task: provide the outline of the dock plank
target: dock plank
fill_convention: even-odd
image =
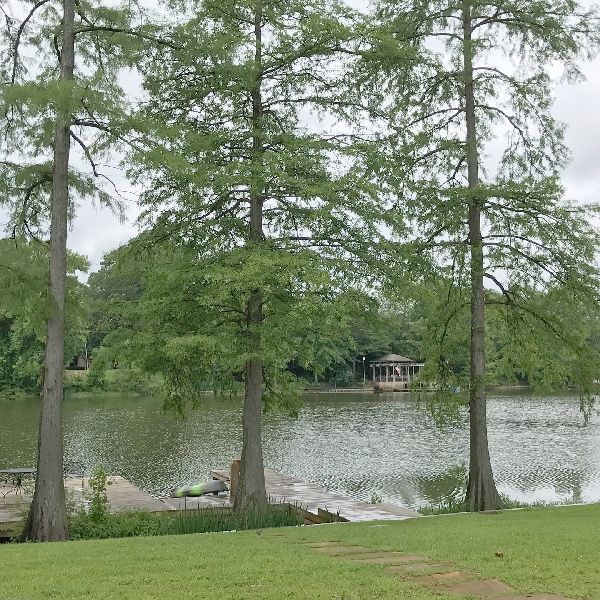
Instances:
[[[278,472],[270,469],[265,469],[265,480],[268,496],[275,501],[287,502],[300,505],[311,512],[317,513],[320,508],[339,515],[348,521],[395,520],[420,517],[419,513],[411,509],[387,503],[383,504],[371,504],[359,501],[340,493],[330,491],[314,484]]]
[[[129,510],[143,510],[153,512],[172,510],[176,508],[148,494],[121,476],[109,476],[106,491],[107,498],[111,512],[119,512]],[[11,492],[7,489],[0,489],[0,531],[8,526],[19,522],[32,500],[31,489],[29,494],[16,494]],[[68,478],[65,483],[65,490],[72,495],[76,503],[80,504],[85,502],[86,495],[90,492],[88,476],[83,478]]]
[[[419,513],[409,508],[387,503],[374,504],[358,501],[344,494],[330,491],[314,484],[302,480],[267,468],[265,472],[265,484],[268,497],[275,502],[288,502],[292,504],[297,504],[306,510],[316,515],[320,509],[336,514],[349,521],[393,520],[421,517]],[[213,478],[229,482],[229,470],[216,469],[210,472]]]
[[[120,476],[107,476],[107,484],[106,493],[111,512],[120,512],[130,510],[143,510],[151,512],[156,512],[169,510],[169,507],[162,501],[148,494],[133,484],[128,480]],[[68,479],[65,484],[65,489],[74,493],[77,498],[82,498],[85,494],[90,492],[89,483],[89,478],[85,477],[84,478]]]

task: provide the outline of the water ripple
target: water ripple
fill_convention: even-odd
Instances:
[[[414,507],[438,503],[464,494],[468,456],[468,422],[465,414],[459,424],[440,431],[417,403],[402,396],[330,395],[322,397],[308,396],[297,420],[279,412],[264,415],[265,465],[368,502],[375,493],[387,501]],[[89,469],[100,463],[110,472],[120,474],[154,495],[165,495],[173,486],[205,479],[210,469],[226,467],[241,452],[240,403],[208,401],[184,422],[161,412],[158,400],[134,398],[68,399],[65,404],[65,452],[67,464]],[[596,417],[587,427],[583,427],[576,396],[533,397],[522,395],[501,395],[489,399],[489,429],[492,464],[500,492],[521,501],[600,501],[600,418]],[[37,401],[0,401],[0,466],[22,466],[32,464],[35,459]]]

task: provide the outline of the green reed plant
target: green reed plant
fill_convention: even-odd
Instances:
[[[426,516],[470,512],[463,496],[458,498],[452,497],[446,498],[436,504],[427,505],[417,508],[418,512]],[[569,499],[554,502],[548,501],[523,502],[512,499],[505,495],[501,495],[502,505],[502,509],[506,510],[522,508],[547,507],[575,504]]]
[[[85,512],[81,511],[72,517],[70,525],[70,539],[96,539],[147,536],[189,534],[277,527],[296,526],[303,524],[303,518],[287,505],[281,504],[271,504],[264,508],[248,511],[243,514],[234,513],[230,508],[200,508],[170,512],[154,513],[143,511],[128,511],[117,513],[107,513],[99,520],[89,511]]]

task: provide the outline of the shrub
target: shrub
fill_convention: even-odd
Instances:
[[[103,514],[101,518],[95,517],[91,510],[78,512],[72,516],[70,523],[70,539],[92,539],[183,534],[200,533],[288,526],[295,526],[303,524],[303,519],[286,505],[270,505],[265,509],[258,510],[243,514],[238,514],[227,508],[202,508],[170,512],[154,513],[142,511],[129,511]]]
[[[95,522],[88,513],[82,512],[77,513],[70,521],[69,532],[71,539],[98,539],[160,535],[163,529],[162,516],[155,513],[140,511],[128,511],[119,513],[109,514],[103,519]]]
[[[87,514],[92,521],[98,523],[106,521],[110,515],[110,508],[106,493],[106,489],[110,482],[107,482],[107,475],[105,470],[102,466],[98,466],[93,472],[89,479],[89,485],[91,489],[91,493],[89,498],[90,503]]]
[[[381,495],[377,492],[373,492],[371,496],[370,503],[371,504],[379,504],[383,503],[383,499]]]

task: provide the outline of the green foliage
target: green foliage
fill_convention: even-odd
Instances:
[[[134,316],[129,317],[129,311],[123,310],[124,305],[131,305],[139,299],[143,291],[141,279],[139,273],[131,267],[135,265],[134,261],[119,260],[119,257],[128,252],[127,248],[120,250],[116,250],[106,255],[103,260],[99,270],[91,274],[88,280],[87,294],[90,305],[90,332],[88,340],[89,345],[93,352],[103,344],[110,345],[116,337],[135,330],[135,321]],[[104,358],[94,356],[95,360],[101,360],[104,366],[108,366]]]
[[[301,388],[286,369],[292,362],[305,369],[322,371],[326,365],[347,356],[354,343],[351,334],[352,321],[356,314],[372,303],[364,295],[347,287],[322,269],[320,259],[308,251],[292,255],[272,249],[262,252],[240,249],[210,260],[199,260],[194,251],[178,248],[170,250],[164,245],[160,252],[156,250],[153,263],[143,262],[123,252],[122,268],[136,269],[143,292],[135,301],[118,301],[118,309],[122,311],[115,321],[126,324],[112,331],[106,341],[112,344],[95,352],[92,370],[105,369],[110,361],[139,365],[144,371],[164,374],[168,392],[168,404],[179,409],[187,399],[197,400],[201,391],[211,389],[223,394],[236,392],[245,363],[256,351],[249,339],[244,306],[257,283],[265,291],[264,318],[259,330],[260,352],[266,378],[265,403],[269,408],[280,404],[294,411]],[[137,331],[127,326],[128,322],[137,323]]]
[[[104,373],[103,385],[103,389],[110,392],[129,393],[137,394],[145,396],[149,396],[153,395],[162,389],[162,380],[158,377],[152,377],[137,367],[130,368],[110,369]],[[95,371],[90,373],[91,379],[91,384],[95,382],[94,376]]]
[[[548,64],[563,65],[566,74],[577,75],[576,61],[596,53],[600,36],[598,14],[574,1],[555,1],[497,3],[447,0],[379,0],[376,8],[380,47],[410,46],[418,57],[413,63],[385,58],[381,52],[365,55],[360,68],[377,94],[395,94],[384,114],[393,128],[396,145],[392,160],[385,162],[381,176],[401,182],[407,219],[412,231],[407,270],[419,284],[431,286],[433,290],[423,354],[429,365],[422,377],[437,382],[440,389],[431,406],[438,415],[455,414],[456,388],[465,388],[468,374],[464,358],[468,355],[472,267],[469,257],[474,241],[469,239],[469,208],[476,204],[481,210],[483,238],[484,277],[491,290],[487,293],[488,347],[492,366],[487,379],[525,377],[537,388],[542,384],[561,385],[575,381],[586,391],[598,376],[598,363],[584,333],[573,329],[570,315],[559,306],[574,306],[579,314],[598,312],[600,279],[596,262],[600,239],[593,224],[599,206],[582,206],[565,198],[559,179],[568,157],[562,125],[550,114],[554,83]],[[479,163],[479,182],[475,190],[468,187],[465,100],[468,64],[474,64],[475,162]],[[466,14],[473,16],[466,39],[464,30]],[[551,349],[558,344],[560,349],[551,360]]]
[[[371,504],[379,504],[383,503],[383,499],[380,494],[376,493],[378,492],[373,492],[371,496],[370,503]]]
[[[35,241],[29,242],[22,238],[0,239],[0,288],[4,291],[0,298],[0,389],[17,389],[34,391],[38,386],[40,380],[45,334],[45,326],[48,314],[48,300],[46,290],[48,278],[48,258],[46,245]],[[68,270],[66,300],[66,331],[65,352],[67,357],[74,356],[85,343],[88,318],[83,286],[76,277],[77,272],[85,272],[89,266],[82,256],[70,253],[68,257]]]
[[[104,534],[114,529],[114,525],[111,521],[112,517],[107,496],[107,486],[111,484],[103,467],[99,465],[93,471],[89,478],[90,491],[86,494],[87,506],[77,507],[74,503],[70,503],[68,512],[70,533],[71,539],[78,539],[112,537]]]
[[[453,497],[447,497],[441,503],[419,507],[418,512],[426,516],[450,514],[468,512],[468,508],[464,498],[457,499]]]
[[[135,64],[137,52],[143,51],[144,40],[153,39],[153,28],[146,24],[146,16],[138,3],[78,2],[75,10],[76,56],[74,81],[59,81],[57,74],[60,61],[56,46],[61,26],[62,12],[56,2],[10,2],[4,10],[0,32],[0,57],[4,66],[0,70],[0,124],[3,134],[0,144],[0,204],[9,210],[11,229],[28,238],[46,237],[49,220],[49,204],[52,182],[52,145],[57,115],[66,112],[71,114],[72,161],[69,171],[71,202],[69,217],[73,218],[77,201],[82,199],[110,207],[120,214],[122,207],[118,191],[101,166],[107,159],[111,163],[112,153],[129,145],[128,109],[121,83],[123,70]]]
[[[245,2],[225,10],[216,2],[183,3],[185,16],[165,31],[174,45],[154,47],[140,66],[149,98],[136,117],[147,141],[130,154],[132,177],[146,185],[142,198],[147,233],[137,241],[137,247],[153,248],[151,268],[144,268],[143,295],[137,308],[139,335],[123,337],[118,351],[148,370],[163,371],[168,391],[167,405],[179,411],[204,388],[227,394],[239,388],[247,361],[262,362],[266,406],[281,404],[295,410],[299,388],[285,371],[289,365],[320,375],[327,366],[342,363],[352,355],[351,315],[371,302],[363,290],[379,288],[378,275],[395,251],[382,234],[401,218],[369,176],[377,144],[351,134],[317,133],[305,124],[305,114],[312,111],[320,120],[347,124],[351,130],[369,112],[361,108],[357,93],[341,75],[357,61],[354,51],[361,43],[357,15],[336,1],[287,2]],[[258,296],[262,304],[260,322],[250,315],[249,306]],[[260,9],[260,33],[251,25]],[[250,223],[260,204],[260,224]]]
[[[469,512],[469,508],[467,503],[464,498],[447,497],[441,503],[423,506],[418,509],[420,513],[427,516],[452,514]],[[573,503],[563,499],[559,502],[552,502],[538,501],[530,503],[515,501],[501,494],[502,502],[502,506],[503,510],[510,510],[522,508],[533,508],[557,506],[565,506]]]
[[[91,367],[88,371],[86,379],[86,385],[88,389],[98,390],[102,390],[106,389],[105,371],[99,367],[92,363]]]
[[[543,294],[530,294],[526,310],[510,311],[505,307],[490,311],[493,322],[493,349],[490,353],[492,372],[498,380],[504,380],[508,382],[525,381],[538,391],[545,391],[567,385],[580,385],[587,393],[593,389],[600,348],[595,337],[597,326],[596,307],[593,302],[583,302],[573,298],[571,290],[562,286],[557,286]],[[545,325],[540,327],[540,321]]]
[[[197,397],[198,391],[215,389],[222,394],[240,392],[240,372],[244,364],[234,332],[243,329],[243,282],[226,261],[210,263],[201,275],[202,262],[193,268],[195,257],[179,249],[154,249],[154,261],[148,261],[149,251],[138,249],[135,242],[112,254],[96,278],[120,283],[112,299],[97,305],[97,319],[115,324],[105,340],[106,347],[96,349],[88,378],[89,388],[153,393],[159,388],[138,371],[165,374],[168,386],[186,388],[185,393]],[[290,340],[269,339],[269,344],[289,360],[276,362],[281,371],[273,370],[268,377],[278,379],[268,403],[275,406],[285,396],[287,408],[294,408],[299,386],[308,384],[289,377],[288,370],[312,380],[316,369],[319,377],[340,386],[362,383],[362,355],[367,362],[391,351],[419,360],[431,357],[420,379],[424,382],[436,382],[444,394],[444,402],[426,397],[430,409],[439,423],[457,416],[467,397],[455,391],[468,389],[469,317],[468,292],[443,279],[408,286],[380,309],[374,301],[351,292],[337,298],[336,312],[328,313],[335,305],[315,307],[303,302],[289,303],[289,288],[283,280],[277,289],[271,279],[267,284],[286,301],[267,313],[264,321],[276,323],[276,332],[297,331],[297,338],[291,337],[297,353],[290,352]],[[501,304],[502,296],[488,292],[488,325],[487,329],[488,385],[522,383],[541,391],[588,382],[593,391],[594,356],[600,349],[600,340],[593,302],[574,304],[560,287],[530,295],[530,312],[512,310]],[[235,281],[239,296],[224,294],[223,282]],[[211,318],[220,326],[214,336],[205,335],[209,323]],[[231,318],[223,322],[222,313],[229,302]],[[351,372],[356,358],[356,380]],[[290,315],[297,307],[305,312]],[[212,288],[212,271],[217,271]],[[211,304],[221,304],[211,311]],[[259,277],[254,270],[252,281]],[[286,384],[292,388],[281,392]],[[586,374],[581,369],[592,367]]]
[[[108,514],[104,520],[94,520],[86,512],[80,512],[71,517],[69,521],[69,535],[71,540],[96,539],[161,535],[161,521],[155,514],[141,511],[131,511],[112,514]]]
[[[305,521],[294,510],[284,505],[270,504],[263,508],[253,508],[243,513],[205,509],[199,509],[187,511],[178,511],[167,527],[167,534],[179,534],[202,533],[217,531],[234,531],[250,529],[261,529],[265,528],[297,526],[302,525]]]
[[[91,490],[89,501],[90,502],[87,513],[91,521],[97,523],[105,521],[108,517],[109,513],[109,505],[106,493],[107,487],[110,483],[107,479],[107,475],[105,470],[102,466],[98,466],[94,470],[89,478],[89,486]]]
[[[130,511],[102,514],[102,518],[95,518],[91,511],[78,513],[71,519],[69,529],[71,539],[97,539],[144,536],[174,535],[255,529],[296,526],[303,524],[303,519],[294,511],[285,506],[273,504],[265,508],[252,510],[242,514],[234,513],[229,509],[202,508],[176,511],[172,513],[152,513],[141,511]]]
[[[0,387],[3,391],[18,390],[31,390],[35,388],[39,380],[43,348],[41,341],[32,333],[24,330],[23,324],[15,321],[11,318],[3,318],[0,322]]]
[[[100,361],[95,361],[88,371],[67,371],[65,375],[65,390],[74,393],[84,392],[97,393],[101,392],[140,395],[146,397],[155,395],[163,391],[163,382],[161,377],[156,375],[150,375],[137,367],[125,368],[105,368]],[[101,348],[101,352],[107,348]]]
[[[93,359],[87,373],[87,385],[91,388],[102,390],[106,389],[107,380],[106,379],[106,374],[108,369],[113,367],[113,362],[110,354],[105,347],[94,348]]]
[[[90,383],[88,373],[84,371],[75,370],[77,371],[66,370],[64,376],[64,386],[65,392],[83,392],[99,390],[102,389],[95,386]]]

